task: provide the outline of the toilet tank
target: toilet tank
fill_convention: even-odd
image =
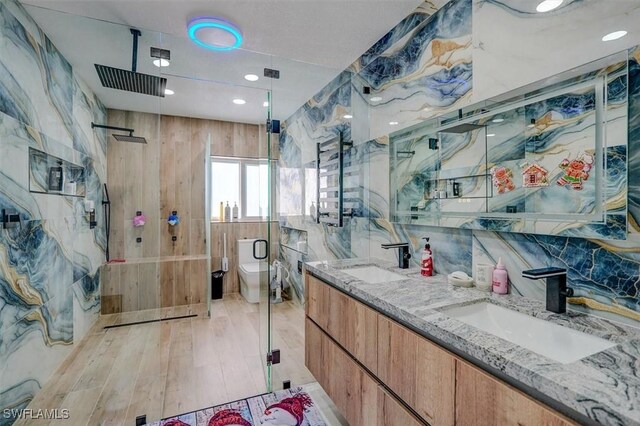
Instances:
[[[253,257],[253,243],[257,239],[242,239],[237,241],[238,264],[250,263],[255,262],[259,261]]]

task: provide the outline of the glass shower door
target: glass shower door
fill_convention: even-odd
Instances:
[[[265,378],[267,392],[272,391],[272,364],[278,361],[278,355],[272,351],[272,336],[271,299],[272,263],[276,256],[273,250],[272,237],[272,208],[274,175],[271,148],[271,110],[272,98],[270,91],[266,93],[265,105],[265,124],[260,126],[259,149],[262,157],[266,154],[266,161],[261,164],[263,172],[259,174],[260,182],[260,188],[266,188],[266,194],[260,193],[260,207],[263,212],[261,219],[261,234],[264,239],[262,243],[265,248],[265,253],[261,253],[264,258],[266,273],[261,273],[260,278],[259,321],[259,342],[260,352],[263,357],[263,370]]]

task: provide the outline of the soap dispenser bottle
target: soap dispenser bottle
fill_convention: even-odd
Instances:
[[[426,240],[426,244],[422,253],[421,262],[421,275],[427,277],[433,276],[433,254],[429,242],[429,237],[425,237],[422,239]]]
[[[228,200],[224,210],[224,218],[225,222],[230,222],[231,220],[231,206],[230,208],[229,203]]]
[[[239,217],[239,209],[237,205],[237,202],[234,202],[234,206],[232,210],[232,218],[234,222],[237,222]]]
[[[496,266],[493,273],[492,284],[492,291],[497,294],[508,294],[508,274],[502,261],[502,258],[500,257]]]

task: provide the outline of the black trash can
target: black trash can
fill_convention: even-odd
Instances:
[[[223,279],[225,272],[221,270],[218,270],[211,273],[211,290],[212,300],[217,300],[223,298]]]

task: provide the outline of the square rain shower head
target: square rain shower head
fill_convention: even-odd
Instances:
[[[147,144],[146,138],[142,137],[133,136],[132,134],[128,135],[117,134],[113,134],[114,139],[120,142],[127,142],[136,143]]]
[[[440,131],[443,133],[451,133],[460,134],[469,132],[486,127],[483,125],[474,124],[470,123],[463,123]]]
[[[104,87],[160,97],[164,97],[167,80],[168,79],[152,75],[96,64],[94,64],[101,82]]]

